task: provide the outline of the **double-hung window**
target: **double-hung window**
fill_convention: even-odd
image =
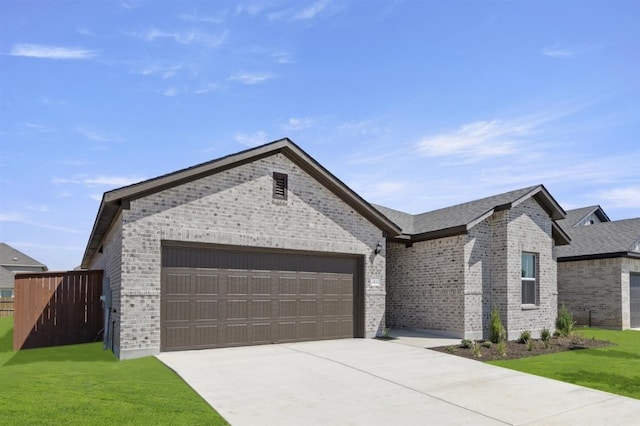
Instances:
[[[522,305],[537,305],[537,282],[538,278],[537,269],[537,255],[533,253],[523,253],[521,262],[522,264],[522,282]]]

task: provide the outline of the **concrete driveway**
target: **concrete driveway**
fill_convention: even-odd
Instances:
[[[194,351],[162,353],[158,358],[175,371],[212,406],[233,425],[356,425],[495,424],[630,425],[640,423],[640,401],[565,383],[517,372],[458,357],[424,349],[425,341],[405,336],[393,341],[383,341],[368,339],[352,339]]]

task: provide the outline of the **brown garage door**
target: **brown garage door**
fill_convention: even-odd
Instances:
[[[222,347],[354,337],[361,334],[361,308],[358,266],[359,259],[351,257],[330,257],[290,252],[242,251],[225,248],[165,246],[163,252],[161,323],[161,349],[165,351]]]
[[[630,318],[631,328],[640,328],[640,274],[635,274],[631,273],[630,276]]]

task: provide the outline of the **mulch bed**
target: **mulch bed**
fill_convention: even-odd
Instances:
[[[480,352],[479,356],[475,355],[473,348],[463,348],[460,344],[452,346],[446,346],[431,348],[430,349],[441,352],[463,357],[480,361],[505,360],[522,358],[545,354],[576,350],[588,349],[612,346],[611,342],[586,338],[578,334],[568,337],[551,337],[547,349],[541,340],[533,340],[533,347],[529,348],[527,344],[514,341],[506,341],[506,354],[501,356],[498,352],[498,345],[493,343],[488,347],[484,347],[481,340],[477,342],[480,344]]]

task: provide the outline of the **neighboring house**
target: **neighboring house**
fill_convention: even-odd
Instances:
[[[14,293],[14,276],[16,272],[40,272],[47,271],[47,267],[41,263],[5,243],[0,243],[0,297],[13,297]]]
[[[640,218],[615,221],[611,221],[598,205],[569,211],[566,219],[559,223],[572,239],[571,245],[558,249],[558,300],[572,312],[579,323],[621,329],[640,328]]]
[[[376,208],[402,227],[402,234],[387,239],[387,325],[393,327],[407,327],[432,330],[463,338],[476,339],[487,337],[490,312],[493,306],[498,308],[509,339],[516,339],[522,330],[529,330],[537,336],[544,327],[552,329],[557,314],[556,265],[555,246],[569,243],[568,237],[554,221],[564,218],[565,212],[542,185],[538,185],[422,214],[411,215],[380,206]]]
[[[166,351],[349,337],[373,337],[388,325],[439,330],[463,337],[486,337],[489,312],[494,305],[500,309],[511,339],[527,328],[537,334],[542,327],[553,327],[557,307],[555,245],[568,243],[567,236],[554,222],[565,214],[543,186],[536,186],[417,216],[370,205],[287,138],[104,194],[84,256],[81,267],[103,270],[107,311],[105,337],[121,360]]]
[[[275,142],[143,182],[105,193],[82,262],[82,268],[104,269],[109,328],[105,331],[118,357],[124,359],[165,351],[350,337],[373,337],[384,327],[385,299],[385,235],[399,235],[400,229],[288,139]]]

